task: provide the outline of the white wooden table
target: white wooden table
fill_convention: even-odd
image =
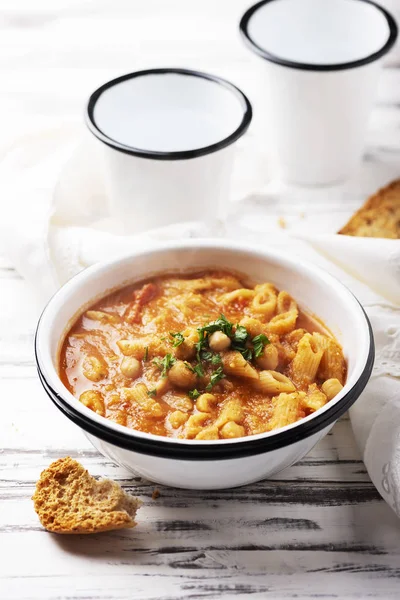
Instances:
[[[213,598],[341,598],[400,598],[400,523],[373,487],[355,446],[347,416],[339,421],[328,436],[305,458],[275,479],[234,490],[197,492],[160,487],[160,498],[152,500],[153,484],[134,478],[99,455],[75,426],[66,420],[49,401],[37,379],[33,355],[35,315],[30,302],[30,290],[4,257],[0,261],[0,596],[1,600],[94,600],[117,599],[163,600]],[[221,74],[247,90],[253,85],[250,55],[237,36],[237,20],[249,2],[245,0],[193,2],[152,0],[2,0],[0,7],[0,129],[3,143],[22,131],[77,118],[90,91],[107,78],[139,68],[158,65],[176,65],[198,68]],[[144,501],[136,530],[91,536],[57,536],[46,533],[39,524],[30,498],[40,471],[53,460],[67,454],[79,460],[95,475],[112,477]],[[400,59],[394,52],[382,78],[378,102],[371,121],[365,162],[360,174],[350,186],[326,192],[322,206],[317,193],[292,189],[292,197],[265,203],[266,221],[284,216],[289,227],[299,225],[298,198],[310,198],[310,217],[328,230],[337,225],[377,186],[400,174]],[[7,210],[7,199],[2,197],[2,211]]]

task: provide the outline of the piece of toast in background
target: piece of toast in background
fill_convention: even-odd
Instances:
[[[136,512],[141,504],[140,500],[129,495],[114,481],[103,479],[98,481],[92,477],[82,465],[70,457],[65,457],[54,462],[42,472],[33,497],[35,509],[43,526],[49,531],[56,533],[69,534],[82,534],[95,533],[117,529],[134,527]]]
[[[338,232],[339,234],[362,237],[366,237],[387,238],[396,239],[400,238],[400,180],[396,180],[380,190],[368,199],[364,205],[354,214],[346,225]]]

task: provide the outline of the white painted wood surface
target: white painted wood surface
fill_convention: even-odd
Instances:
[[[4,257],[0,261],[0,525],[0,599],[5,600],[118,599],[163,600],[213,598],[398,598],[400,594],[400,523],[372,486],[353,440],[348,418],[344,417],[304,460],[282,473],[278,478],[235,490],[202,493],[160,487],[161,497],[152,501],[154,485],[129,475],[97,454],[79,430],[62,416],[44,394],[35,373],[33,343],[36,315],[25,283]],[[2,149],[20,132],[79,119],[87,94],[107,78],[139,68],[160,65],[176,65],[203,69],[225,76],[250,93],[254,86],[251,54],[241,45],[236,26],[247,0],[204,0],[200,2],[149,0],[2,0],[0,7],[0,125]],[[351,184],[323,192],[323,204],[318,191],[288,190],[263,202],[266,225],[284,215],[289,227],[302,227],[302,218],[328,231],[343,221],[375,187],[400,174],[400,59],[396,50],[389,59],[380,86],[378,103],[372,116],[364,165]],[[54,536],[42,530],[30,500],[39,472],[55,459],[68,454],[78,459],[95,475],[113,477],[144,501],[136,530],[91,536]],[[238,176],[238,190],[252,192],[250,177],[244,165],[259,160],[257,156],[241,156],[243,171]],[[310,212],[304,217],[299,214],[298,201],[307,202]],[[7,209],[7,198],[1,198],[2,211]],[[384,2],[396,8],[396,0]]]

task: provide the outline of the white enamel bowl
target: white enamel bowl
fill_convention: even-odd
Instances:
[[[374,345],[370,324],[360,304],[350,291],[337,280],[315,266],[266,249],[243,246],[229,241],[195,240],[189,242],[164,244],[133,253],[129,256],[91,267],[72,279],[57,292],[46,307],[38,324],[35,346],[39,376],[46,392],[60,410],[83,430],[96,448],[108,458],[147,479],[176,487],[198,489],[219,489],[239,486],[265,478],[280,471],[299,460],[326,434],[340,416],[354,403],[365,387],[373,367]],[[348,376],[346,384],[340,394],[315,413],[296,423],[275,431],[238,439],[213,441],[175,440],[133,430],[114,423],[96,414],[79,402],[65,387],[58,376],[57,359],[61,340],[74,319],[93,302],[112,290],[159,273],[200,271],[207,268],[220,268],[242,273],[255,282],[270,281],[294,296],[301,308],[319,316],[341,342],[348,364]]]

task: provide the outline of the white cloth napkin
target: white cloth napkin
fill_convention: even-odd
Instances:
[[[360,300],[368,313],[374,332],[376,347],[376,362],[371,380],[363,394],[350,411],[353,431],[371,479],[383,497],[400,517],[400,241],[353,238],[331,234],[313,234],[315,225],[307,229],[306,222],[301,233],[290,234],[269,222],[265,227],[261,198],[266,190],[261,171],[251,173],[252,188],[243,200],[232,204],[224,222],[217,225],[213,231],[207,230],[201,222],[175,225],[133,236],[123,236],[118,233],[118,226],[107,214],[107,200],[104,194],[97,145],[84,136],[80,126],[70,123],[65,126],[31,133],[3,152],[0,168],[0,196],[7,199],[7,211],[3,211],[0,227],[0,254],[7,255],[35,293],[39,310],[56,289],[76,273],[97,261],[124,254],[155,239],[181,239],[187,237],[232,237],[264,246],[275,247],[318,264],[344,282]]]

